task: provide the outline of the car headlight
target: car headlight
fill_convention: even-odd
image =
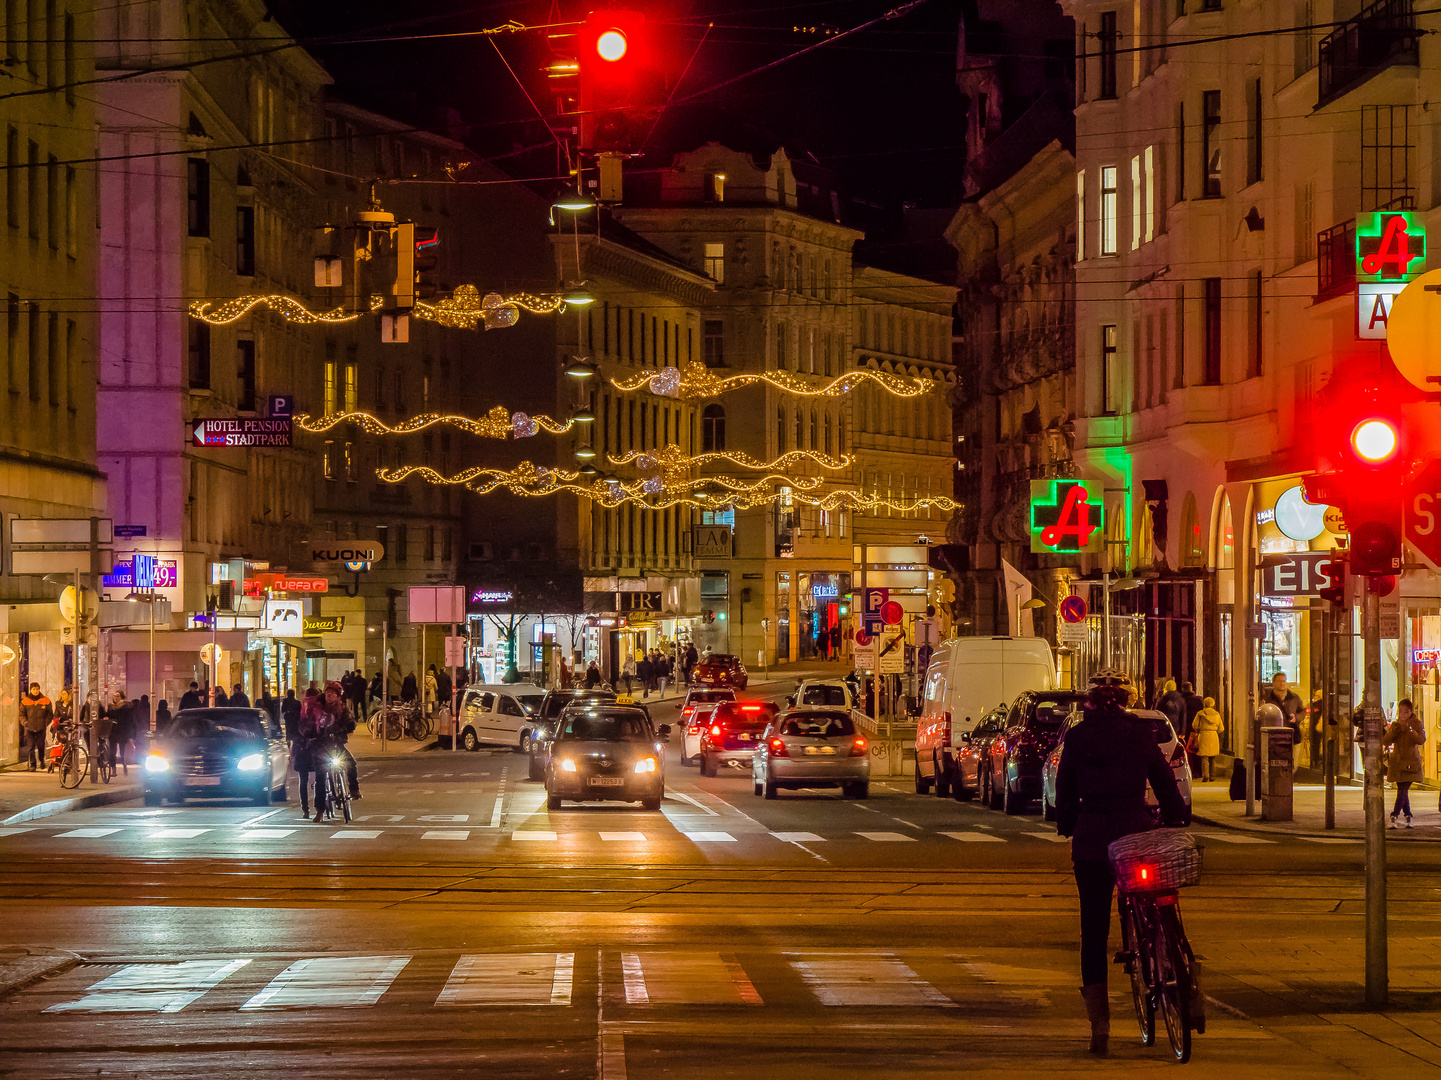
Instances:
[[[169,771],[170,765],[167,759],[157,754],[151,754],[146,758],[145,765],[146,771],[150,773],[160,773]]]
[[[263,756],[258,753],[244,756],[237,763],[239,771],[256,771],[261,769],[264,764]]]
[[[634,767],[634,773],[652,773],[656,771],[657,767],[656,759],[652,757],[647,758],[637,761]]]
[[[576,772],[576,765],[574,761],[570,759],[562,759],[560,763],[561,771],[572,773]]]

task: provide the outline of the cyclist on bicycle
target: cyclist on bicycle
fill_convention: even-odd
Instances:
[[[1056,811],[1059,835],[1071,837],[1073,866],[1080,902],[1081,991],[1091,1026],[1090,1053],[1105,1055],[1109,1036],[1108,943],[1115,878],[1108,856],[1108,845],[1123,836],[1150,830],[1154,825],[1145,799],[1148,780],[1160,804],[1164,822],[1181,824],[1187,811],[1169,764],[1156,743],[1153,727],[1127,710],[1134,697],[1128,676],[1119,671],[1101,670],[1093,674],[1083,708],[1083,720],[1067,731],[1056,777]]]
[[[314,773],[314,788],[317,819],[324,808],[324,783],[323,760],[320,756],[326,743],[332,718],[321,696],[312,690],[307,692],[301,711],[292,748],[292,764],[299,776],[299,785],[303,816],[308,819],[310,815],[308,784],[310,773]]]
[[[348,735],[355,730],[356,724],[346,705],[343,688],[337,681],[331,681],[326,684],[324,695],[326,707],[332,718],[330,737],[332,749],[340,754],[346,762],[348,787],[351,799],[360,799],[357,763],[347,748]]]

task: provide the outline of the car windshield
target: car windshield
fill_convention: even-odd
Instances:
[[[561,714],[565,709],[574,705],[592,702],[611,701],[615,700],[615,694],[607,691],[587,691],[579,693],[563,693],[551,695],[547,700],[545,706],[545,715],[547,719],[553,718]]]
[[[215,738],[229,736],[239,736],[257,738],[264,736],[263,721],[255,713],[245,710],[182,711],[172,722],[166,734],[178,738]]]
[[[650,738],[644,719],[637,715],[589,713],[568,717],[563,721],[559,737],[560,741],[588,741],[643,742]]]
[[[517,695],[519,701],[528,714],[534,715],[539,708],[544,699],[544,694],[525,694],[521,695]]]
[[[727,667],[738,666],[739,662],[737,657],[727,654],[712,655],[708,660],[703,663],[710,666]]]
[[[785,721],[782,731],[785,736],[832,737],[853,735],[855,731],[853,723],[849,717],[841,714],[821,714],[812,716],[792,717]]]
[[[800,704],[819,706],[844,706],[848,704],[847,690],[839,686],[817,685],[806,687],[802,694]]]

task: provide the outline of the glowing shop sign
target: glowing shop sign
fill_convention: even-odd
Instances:
[[[482,589],[474,592],[471,597],[471,602],[484,604],[507,603],[513,601],[513,592],[508,590],[488,590]]]
[[[1104,550],[1104,505],[1098,490],[1094,490],[1086,481],[1068,478],[1031,481],[1030,527],[1032,552],[1041,553],[1098,553]]]
[[[1419,215],[1406,212],[1376,212],[1358,215],[1356,229],[1356,276],[1358,282],[1405,282],[1423,272],[1426,256],[1426,238],[1424,225]]]

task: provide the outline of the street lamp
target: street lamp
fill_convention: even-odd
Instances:
[[[1016,636],[1020,637],[1020,612],[1028,610],[1034,610],[1042,608],[1046,606],[1046,601],[1034,597],[1018,605],[1018,620],[1016,630]]]

